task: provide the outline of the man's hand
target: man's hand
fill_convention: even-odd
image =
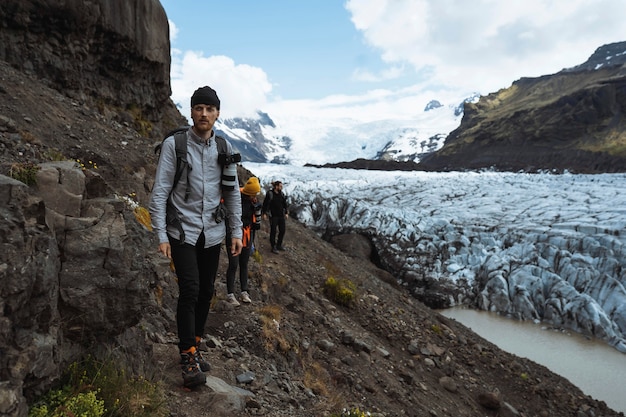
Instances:
[[[171,259],[171,247],[169,242],[164,242],[160,243],[158,248],[158,252],[163,254],[164,255],[169,259]]]
[[[232,256],[236,256],[240,255],[243,246],[242,241],[242,239],[238,238],[232,238],[231,245],[231,254]]]

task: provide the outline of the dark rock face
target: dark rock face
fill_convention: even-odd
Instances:
[[[626,64],[626,42],[618,42],[610,44],[604,45],[598,48],[586,62],[578,66],[562,70],[565,72],[587,70],[595,70],[604,67],[618,66],[621,65]]]
[[[0,3],[0,172],[6,174],[11,163],[40,162],[62,159],[79,160],[97,167],[104,180],[101,184],[111,184],[119,194],[136,194],[138,201],[145,202],[151,186],[150,180],[156,161],[152,146],[167,131],[186,122],[170,98],[170,52],[168,20],[159,0],[99,0],[91,2],[51,0],[7,0]]]
[[[350,233],[346,234],[342,234],[336,235],[330,238],[330,242],[337,248],[353,257],[369,261],[372,259],[372,253],[373,249],[371,243],[367,237],[356,233]]]
[[[376,170],[389,171],[393,170],[404,171],[418,170],[418,166],[415,162],[411,161],[379,160],[370,160],[361,158],[349,162],[329,163],[322,165],[306,164],[305,166],[321,167],[326,168],[338,168],[355,169]]]
[[[38,190],[31,190],[23,183],[0,175],[0,213],[4,221],[0,223],[0,347],[2,353],[0,365],[0,414],[8,416],[27,416],[27,402],[50,388],[51,381],[56,381],[69,362],[80,358],[84,348],[108,344],[120,346],[115,355],[121,358],[136,358],[129,362],[138,371],[147,361],[150,346],[144,341],[150,333],[165,333],[158,318],[166,301],[157,297],[159,275],[146,254],[147,248],[153,246],[152,236],[135,221],[123,200],[104,196],[83,200],[89,181],[75,162],[67,161],[44,165],[38,173]],[[173,315],[170,304],[169,315]]]
[[[170,99],[169,73],[170,57],[167,19],[159,1],[107,0],[96,1],[7,0],[0,3],[0,173],[8,173],[14,164],[41,164],[35,191],[22,183],[0,175],[0,344],[0,415],[27,416],[27,403],[50,388],[70,362],[84,354],[84,346],[119,345],[114,354],[138,371],[149,362],[150,346],[145,342],[149,334],[163,334],[162,316],[174,316],[166,306],[171,300],[160,291],[164,286],[147,256],[147,247],[153,248],[152,236],[133,218],[133,214],[115,194],[132,195],[145,203],[155,162],[149,133],[158,138],[161,132],[179,124],[181,116]],[[155,312],[156,321],[144,318]],[[77,160],[92,171],[80,169]]]
[[[33,73],[70,97],[83,100],[87,95],[115,105],[134,104],[145,111],[151,111],[167,102],[171,94],[169,81],[170,59],[170,49],[167,18],[159,0],[103,0],[87,2],[79,0],[66,1],[58,0],[4,0],[0,5],[0,58],[21,71]]]
[[[536,78],[523,78],[514,83],[511,87],[481,98],[477,104],[466,103],[464,116],[460,126],[448,136],[443,148],[421,161],[418,168],[426,170],[447,170],[492,168],[508,171],[567,170],[580,173],[623,172],[626,168],[626,67],[623,53],[612,60],[603,59],[604,66],[599,67],[597,56],[617,55],[615,51],[626,50],[626,42],[601,47],[588,62],[578,67],[555,74]]]

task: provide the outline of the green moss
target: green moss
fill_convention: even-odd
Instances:
[[[139,105],[134,104],[129,107],[128,110],[132,116],[135,124],[135,128],[140,135],[144,137],[149,137],[153,130],[153,126],[151,122],[145,119],[144,119],[142,110]]]
[[[432,324],[434,325],[431,325],[431,329],[434,333],[439,334],[443,333],[442,332],[442,330],[440,326],[436,324]]]
[[[36,405],[30,409],[28,417],[62,417],[66,416],[87,417],[102,417],[106,411],[103,400],[97,398],[97,391],[75,392],[67,387],[62,389],[51,391],[45,398],[42,404]]]
[[[621,157],[626,156],[626,134],[618,130],[614,130],[612,131],[604,132],[600,134],[596,134],[593,140],[585,140],[581,139],[578,144],[578,148],[582,150],[594,152],[603,152],[612,156]]]
[[[352,408],[350,409],[345,409],[340,413],[334,413],[329,416],[331,417],[367,417],[371,415],[369,412],[362,411],[358,408]]]
[[[341,305],[350,306],[353,302],[355,298],[356,287],[354,283],[346,279],[342,280],[338,280],[331,276],[325,282],[323,288],[326,295],[331,299]]]
[[[89,357],[83,361],[74,363],[69,366],[64,375],[62,387],[51,390],[32,406],[29,412],[29,417],[63,417],[67,416],[86,417],[111,417],[115,416],[134,417],[164,417],[169,415],[166,405],[164,393],[160,384],[150,381],[141,376],[131,376],[123,369],[118,368],[112,360],[106,361],[99,361]]]
[[[59,150],[55,149],[49,149],[44,153],[43,157],[48,160],[51,161],[64,161],[69,159],[63,155]]]

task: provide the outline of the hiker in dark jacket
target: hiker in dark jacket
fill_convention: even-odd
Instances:
[[[288,205],[287,200],[282,191],[283,185],[281,181],[276,181],[272,183],[273,188],[267,192],[263,202],[262,210],[263,214],[263,219],[266,220],[269,216],[270,224],[270,237],[271,249],[273,253],[280,253],[277,251],[284,251],[283,241],[286,230],[285,218],[288,217]],[[276,236],[276,231],[278,228],[278,236]]]
[[[248,290],[248,264],[251,253],[254,249],[253,245],[256,232],[260,227],[261,218],[260,213],[261,209],[260,204],[257,200],[257,195],[260,191],[260,185],[257,177],[251,177],[241,189],[241,197],[242,211],[241,218],[243,226],[243,247],[241,252],[237,257],[228,251],[229,261],[227,272],[227,296],[226,301],[233,306],[240,306],[239,302],[234,294],[237,268],[239,268],[240,286],[241,291],[240,300],[245,303],[251,303],[251,299]],[[226,242],[228,242],[230,233],[227,232]]]

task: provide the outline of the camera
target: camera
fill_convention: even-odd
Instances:
[[[218,153],[218,163],[222,166],[222,170],[221,183],[224,190],[234,190],[237,184],[236,182],[237,170],[236,163],[241,162],[241,155],[237,153],[230,155],[223,153]]]
[[[260,218],[262,214],[262,204],[258,202],[254,204],[254,213],[257,218]]]
[[[256,230],[260,230],[261,226],[262,208],[262,204],[258,202],[254,204],[254,209],[255,221],[253,225],[253,229]]]
[[[232,164],[241,162],[241,154],[239,153],[235,153],[230,155],[225,153],[222,153],[218,154],[218,162],[219,164],[224,166]]]

